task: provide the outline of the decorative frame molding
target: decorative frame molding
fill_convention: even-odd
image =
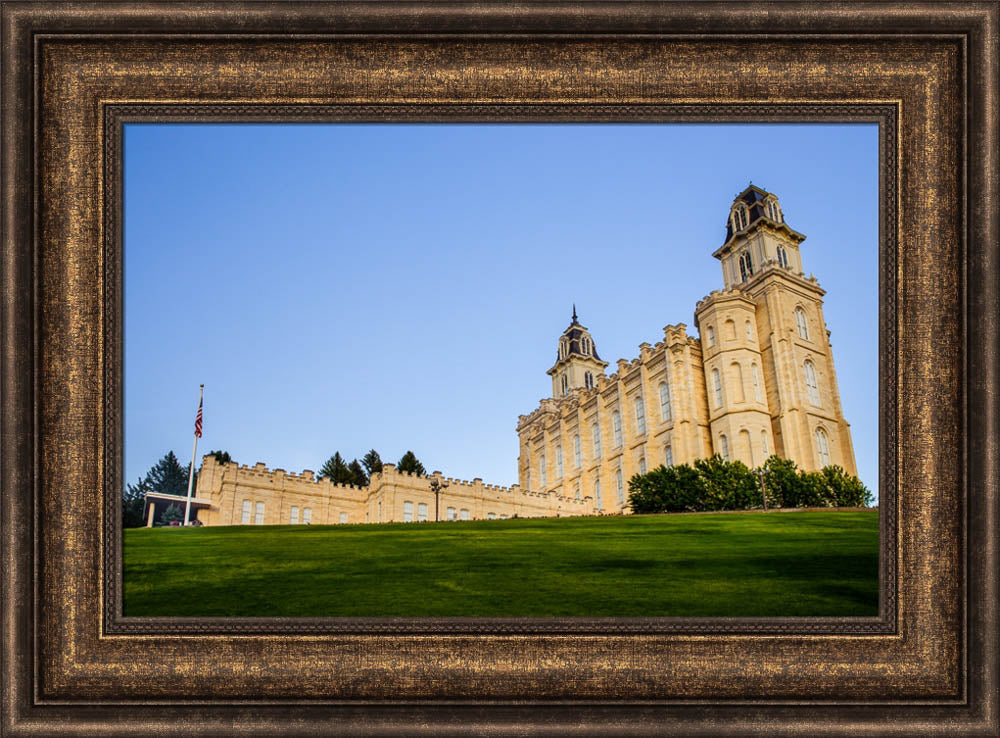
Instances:
[[[997,174],[998,4],[816,3],[540,3],[515,6],[465,3],[142,3],[84,4],[3,2],[3,105],[2,542],[2,735],[64,734],[295,735],[415,732],[785,734],[841,733],[995,735],[1000,725],[997,628],[997,340]],[[180,119],[202,120],[734,120],[880,121],[880,484],[883,494],[880,616],[872,619],[704,620],[218,620],[122,619],[116,500],[121,477],[120,131],[124,120]]]

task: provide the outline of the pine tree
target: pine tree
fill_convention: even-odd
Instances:
[[[138,527],[146,523],[142,518],[147,492],[154,492],[182,496],[187,496],[188,478],[188,470],[182,466],[172,450],[163,457],[134,485],[128,484],[123,492],[122,503],[123,527]],[[156,522],[165,522],[165,511],[162,504],[157,506],[158,510]],[[193,479],[193,489],[196,485],[197,472]]]
[[[408,450],[400,459],[396,467],[398,471],[409,472],[420,475],[425,475],[426,471],[424,467],[412,451]]]
[[[368,476],[356,458],[347,466],[352,475],[352,479],[351,483],[360,486],[367,486],[369,480]]]
[[[180,463],[172,450],[171,450],[151,468],[146,477],[151,489],[162,494],[168,494],[186,496],[188,484],[188,472]]]
[[[333,482],[339,484],[350,484],[354,483],[354,476],[347,464],[338,451],[323,464],[318,475],[318,479],[328,479]]]
[[[146,493],[151,490],[147,478],[143,477],[138,480],[136,484],[127,484],[122,497],[122,528],[129,528],[142,527],[146,522],[143,517]]]
[[[210,451],[208,455],[214,456],[216,460],[219,464],[223,464],[232,462],[232,458],[228,452],[220,450],[214,450]]]
[[[369,477],[373,474],[381,472],[383,463],[377,451],[372,448],[361,460],[361,462],[365,468]]]

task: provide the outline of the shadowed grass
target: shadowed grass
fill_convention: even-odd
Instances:
[[[878,511],[831,510],[760,514],[718,514],[510,520],[409,524],[129,529],[124,538],[125,616],[532,616],[695,616],[718,617],[799,616],[873,616],[877,614]]]

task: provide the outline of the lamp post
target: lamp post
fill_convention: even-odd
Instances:
[[[758,469],[757,468],[756,473],[759,479],[762,494],[763,508],[766,513],[767,509],[766,492],[764,481],[765,468],[762,467]]]
[[[439,522],[439,496],[440,490],[448,487],[448,483],[441,480],[439,476],[440,472],[436,471],[432,473],[432,478],[430,482],[430,486],[435,495],[435,522]]]

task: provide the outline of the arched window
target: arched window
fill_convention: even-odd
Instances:
[[[584,336],[581,340],[581,353],[586,356],[590,355],[591,351],[591,342],[588,337]]]
[[[403,508],[403,522],[412,522],[414,517],[413,512],[413,501],[404,501]]]
[[[641,435],[646,433],[646,422],[643,397],[639,396],[635,398],[634,405],[636,421],[636,427],[637,433]]]
[[[339,523],[344,524],[348,523],[348,514],[344,512],[341,512],[339,516]]]
[[[761,435],[761,442],[763,454],[765,461],[770,455],[767,432],[762,430]]]
[[[561,374],[561,389],[563,394],[567,394],[569,387],[568,378],[566,373]]]
[[[418,522],[426,522],[428,518],[428,505],[425,503],[419,503],[417,507],[417,518]]]
[[[661,410],[661,420],[668,422],[671,420],[672,416],[671,400],[668,382],[664,381],[659,384],[659,390]]]
[[[601,435],[599,425],[595,422],[592,426],[593,444],[593,453],[595,459],[601,457]]]
[[[291,506],[290,511],[290,524],[294,525],[299,523],[299,508],[296,506]]]
[[[468,509],[461,509],[459,514],[460,520],[466,521],[470,520],[470,513]]]
[[[311,524],[312,512],[311,508],[307,507],[303,509],[303,524],[307,525]]]
[[[815,406],[820,407],[821,403],[815,368],[811,360],[805,360],[804,365],[805,381],[808,399]]]
[[[556,449],[556,458],[557,474],[557,478],[562,478],[564,474],[563,459],[563,450],[560,444]]]
[[[715,404],[716,407],[722,407],[723,401],[723,397],[721,377],[720,373],[718,369],[713,369],[712,374],[714,390]]]
[[[731,373],[735,381],[736,394],[735,401],[740,403],[745,402],[746,398],[745,397],[744,382],[742,374],[742,369],[740,363],[734,362],[731,366]]]
[[[753,336],[752,326],[750,321],[745,321],[745,332],[747,339],[752,340]]]
[[[755,464],[750,435],[749,431],[744,429],[739,432],[740,447],[739,452],[741,452],[748,461],[748,467],[753,468]]]
[[[831,462],[828,437],[825,431],[821,428],[817,428],[815,432],[817,451],[820,466],[823,467],[829,466]]]
[[[594,384],[593,375],[590,371],[586,371],[584,376],[585,382],[585,388],[589,389],[593,388]]]
[[[540,456],[540,478],[543,488],[547,483],[546,456],[543,452]]]
[[[760,380],[759,371],[757,366],[755,363],[751,365],[751,374],[754,393],[754,397],[758,402],[762,401],[762,395],[760,385]]]
[[[254,525],[262,525],[264,521],[265,506],[263,502],[257,502],[255,506],[255,510]]]
[[[602,510],[603,506],[601,486],[601,481],[599,477],[595,477],[594,488],[595,508],[598,510]]]
[[[559,347],[559,355],[561,359],[565,359],[568,355],[569,343],[567,339],[564,338],[560,340]]]
[[[746,250],[743,255],[745,262],[746,271],[749,276],[753,276],[753,272],[752,257],[750,251]]]
[[[241,524],[250,524],[251,520],[251,516],[252,504],[251,500],[247,499],[242,502],[242,507]]]
[[[723,434],[720,437],[720,452],[723,459],[727,461],[729,460],[729,446],[727,436]]]
[[[799,337],[809,341],[809,333],[808,322],[804,310],[800,307],[796,307],[795,312],[795,316]]]
[[[672,445],[668,442],[664,450],[664,462],[665,466],[669,467],[673,465],[673,458]]]
[[[446,508],[446,520],[451,521],[456,520],[457,514],[456,508],[450,506]]]
[[[578,468],[582,466],[582,455],[581,440],[579,434],[574,435],[574,458],[575,466]]]
[[[638,466],[640,475],[645,475],[647,470],[645,457],[640,457]]]
[[[622,446],[622,430],[621,419],[619,411],[615,410],[612,415],[615,448],[618,448]]]
[[[624,502],[624,492],[622,471],[619,467],[616,471],[616,482],[617,498],[620,505]]]
[[[741,277],[741,281],[745,281],[748,276],[748,270],[744,260],[744,256],[741,254],[738,259],[739,263],[740,273]]]
[[[725,338],[728,340],[735,340],[736,336],[736,330],[735,323],[732,319],[725,321]]]
[[[715,346],[715,337],[714,330],[712,326],[707,326],[706,334],[709,346]]]

